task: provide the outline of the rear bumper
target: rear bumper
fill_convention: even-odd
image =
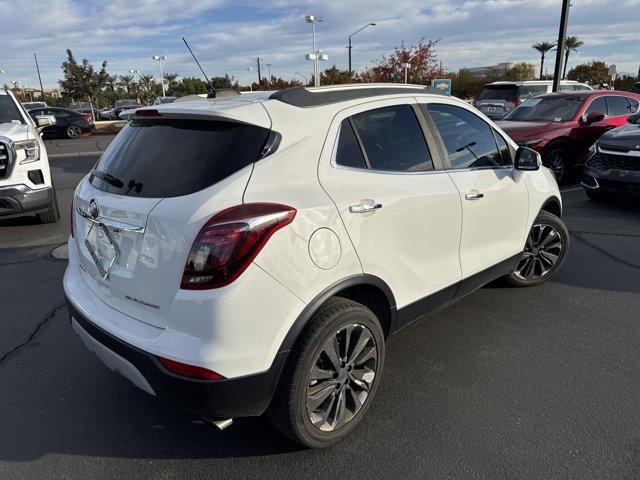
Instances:
[[[640,196],[640,171],[629,171],[611,170],[601,171],[588,167],[584,167],[581,183],[584,188],[588,190],[619,195]]]
[[[270,369],[263,373],[230,379],[214,381],[192,379],[174,374],[165,369],[155,356],[119,339],[92,323],[67,299],[67,306],[72,326],[82,339],[88,349],[95,353],[108,367],[124,376],[137,386],[160,399],[207,418],[229,418],[261,415],[267,408],[275,391],[282,369],[286,360],[287,352],[278,353]]]
[[[53,187],[38,189],[34,189],[22,184],[16,185],[0,187],[0,218],[7,218],[29,214],[38,213],[45,210],[53,201]]]

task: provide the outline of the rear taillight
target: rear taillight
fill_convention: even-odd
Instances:
[[[93,121],[93,117],[92,116],[87,114],[88,115],[83,115],[83,117],[86,121],[91,122]]]
[[[268,203],[250,203],[229,208],[216,214],[202,227],[193,244],[186,263],[180,288],[194,290],[218,288],[230,284],[240,276],[275,232],[292,222],[296,214],[296,209],[284,205]]]
[[[516,107],[522,104],[522,100],[519,98],[515,98],[513,101],[514,107]]]
[[[226,378],[214,371],[201,367],[187,364],[159,356],[157,358],[164,367],[169,371],[176,374],[192,378],[208,380],[221,380]]]

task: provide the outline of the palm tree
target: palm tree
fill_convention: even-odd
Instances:
[[[165,73],[164,76],[164,81],[166,82],[168,89],[171,89],[175,84],[178,77],[178,73]]]
[[[544,78],[543,77],[543,73],[545,57],[546,53],[555,48],[556,44],[552,42],[545,41],[543,42],[536,43],[532,45],[532,48],[538,51],[541,55],[540,75],[540,79]]]
[[[585,43],[578,38],[579,37],[573,36],[567,36],[565,42],[565,59],[562,78],[565,79],[566,75],[567,67],[569,56],[571,52],[576,52],[578,48],[582,46]]]
[[[134,81],[134,77],[131,75],[121,75],[119,78],[119,84],[125,88],[127,92],[128,93],[133,85]]]

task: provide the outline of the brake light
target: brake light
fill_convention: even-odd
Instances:
[[[176,374],[192,378],[208,380],[220,380],[225,379],[225,377],[214,371],[201,367],[187,364],[166,358],[158,356],[158,359],[163,366],[169,371]]]
[[[218,288],[229,284],[236,280],[249,265],[274,233],[292,222],[296,214],[296,209],[285,205],[268,203],[250,203],[229,208],[216,214],[202,227],[193,244],[184,269],[181,285],[183,289],[197,290]]]
[[[85,115],[83,115],[83,117],[86,121],[91,122],[93,121],[93,117],[91,115],[87,114]]]
[[[522,104],[522,100],[521,99],[516,97],[513,102],[514,103],[514,107],[517,107]]]

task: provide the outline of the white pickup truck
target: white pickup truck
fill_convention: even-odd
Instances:
[[[53,223],[59,219],[59,210],[52,182],[46,149],[39,132],[45,127],[55,123],[55,118],[51,116],[38,116],[34,121],[8,89],[0,89],[0,219],[26,215],[36,215],[40,223]]]

